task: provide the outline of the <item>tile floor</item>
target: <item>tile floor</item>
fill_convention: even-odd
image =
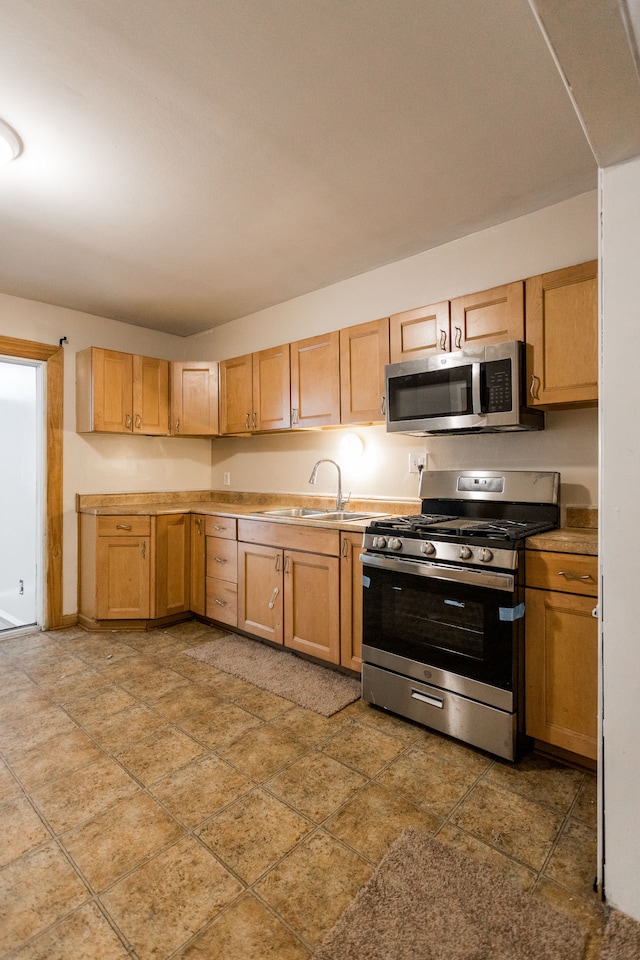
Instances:
[[[192,620],[163,632],[90,634],[79,629],[0,638],[0,812],[5,840],[0,850],[0,957],[18,960],[215,960],[305,960],[366,881],[392,842],[406,826],[418,827],[510,876],[523,887],[578,918],[589,929],[588,957],[596,957],[603,911],[591,888],[596,870],[596,809],[594,776],[531,755],[513,767],[358,702],[328,720],[186,656],[184,650],[222,635],[222,631]]]

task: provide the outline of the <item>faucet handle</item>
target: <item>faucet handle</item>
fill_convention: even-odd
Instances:
[[[345,507],[347,506],[351,499],[351,491],[346,497],[342,497],[340,502],[340,506],[339,509],[341,510]]]

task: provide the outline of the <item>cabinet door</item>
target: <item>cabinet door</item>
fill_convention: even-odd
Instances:
[[[380,422],[385,420],[384,405],[385,386],[384,367],[389,361],[389,322],[387,318],[362,324],[340,330],[340,346],[341,422],[345,424]]]
[[[133,432],[146,435],[169,435],[169,389],[168,382],[169,368],[168,361],[141,356],[133,355],[133,405],[134,415]]]
[[[150,537],[132,536],[101,536],[97,538],[96,557],[96,619],[147,619],[150,615]]]
[[[291,344],[291,381],[292,427],[314,427],[340,424],[340,414],[339,331],[335,331],[326,335],[311,338]]]
[[[598,674],[597,621],[592,615],[594,604],[593,598],[527,588],[526,593],[526,731],[529,736],[591,759],[597,757],[597,680]]]
[[[283,555],[280,549],[262,545],[238,542],[238,627],[254,635],[279,643],[283,643]]]
[[[448,300],[390,316],[390,363],[420,358],[450,350],[450,305]]]
[[[214,436],[218,434],[218,363],[214,361],[207,362],[188,361],[171,363],[171,384],[170,397],[171,405],[170,428],[172,435],[195,436]]]
[[[346,533],[342,532],[341,537],[340,583],[341,599],[340,607],[341,621],[341,649],[340,662],[342,666],[360,672],[362,664],[362,564],[359,558],[362,547],[362,534]]]
[[[576,406],[595,405],[598,397],[598,325],[597,260],[534,277],[526,280],[527,310],[527,377],[530,393],[529,404],[552,407],[569,404]]]
[[[291,425],[290,355],[289,343],[281,346],[258,352],[253,354],[253,410],[256,418],[251,420],[253,429],[261,431],[272,431],[289,429]]]
[[[132,383],[133,379],[133,358],[131,354],[91,347],[79,352],[76,356],[76,425],[78,432],[128,433],[133,431]]]
[[[521,280],[472,294],[462,296],[451,301],[451,349],[455,350],[465,346],[471,346],[515,340],[524,340],[524,284]]]
[[[336,557],[285,550],[284,558],[285,632],[284,642],[286,646],[336,664],[340,662],[339,561]]]
[[[253,402],[252,386],[253,370],[251,353],[243,356],[221,361],[220,366],[220,434],[234,434],[245,433],[251,430],[252,424]]]
[[[206,543],[205,532],[205,516],[193,514],[191,518],[190,545],[190,608],[192,612],[201,615],[205,614]]]
[[[154,553],[155,573],[155,610],[151,616],[164,617],[190,610],[190,520],[188,514],[159,516],[155,518],[155,549]]]

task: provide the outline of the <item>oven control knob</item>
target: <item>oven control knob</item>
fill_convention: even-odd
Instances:
[[[421,546],[421,552],[428,556],[432,555],[437,551],[433,543],[426,540]]]
[[[472,555],[472,551],[470,547],[463,543],[459,548],[458,553],[459,558],[464,559],[469,559]]]
[[[398,551],[402,549],[402,540],[394,537],[389,540],[389,548],[395,551]]]
[[[477,555],[477,559],[482,562],[489,562],[493,558],[493,554],[491,550],[487,548],[483,547],[478,550]]]
[[[378,549],[384,549],[387,545],[387,541],[385,537],[381,536],[374,536],[372,544],[373,548]]]

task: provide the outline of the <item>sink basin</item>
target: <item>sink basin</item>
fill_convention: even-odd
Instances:
[[[260,515],[285,518],[323,517],[326,515],[326,511],[318,509],[298,508],[276,508],[276,509],[261,511],[255,511]]]
[[[379,516],[381,515],[377,513],[346,511],[332,511],[330,512],[326,512],[316,516],[315,519],[319,519],[337,521],[352,521]]]

